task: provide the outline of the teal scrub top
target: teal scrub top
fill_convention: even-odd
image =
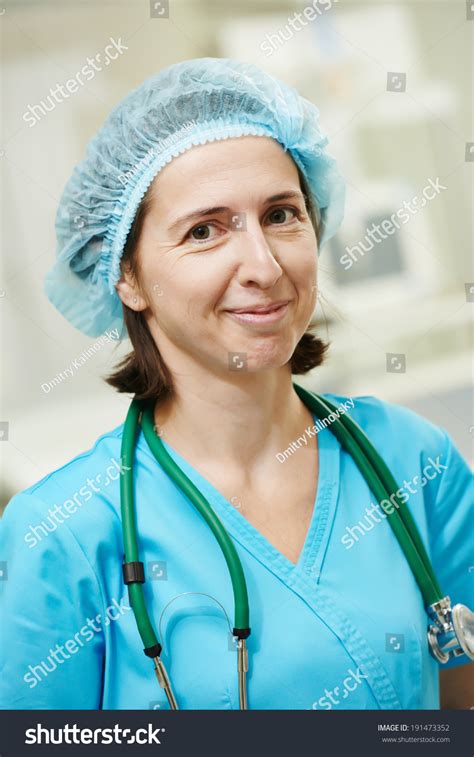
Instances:
[[[438,664],[429,654],[426,635],[427,619],[420,591],[387,519],[377,514],[374,497],[351,457],[343,450],[329,427],[319,430],[319,479],[314,510],[303,549],[296,566],[284,556],[239,512],[239,500],[230,502],[164,441],[168,452],[209,501],[232,537],[247,579],[250,605],[248,701],[250,709],[439,709]],[[152,661],[145,656],[122,577],[123,548],[119,488],[122,425],[99,437],[93,447],[11,498],[0,524],[2,634],[0,666],[0,707],[6,709],[168,709],[167,700],[156,679]],[[139,542],[147,579],[144,589],[149,611],[164,646],[163,658],[181,709],[239,709],[236,651],[226,616],[233,627],[233,594],[224,559],[215,539],[192,505],[161,470],[140,430],[136,451],[135,488]],[[352,411],[345,396],[326,394],[336,404],[345,403],[350,415],[361,425],[394,474],[425,543],[443,592],[455,602],[474,607],[472,549],[474,487],[472,473],[447,433],[406,408],[368,396],[355,397]],[[447,668],[469,662],[465,656],[449,661]]]

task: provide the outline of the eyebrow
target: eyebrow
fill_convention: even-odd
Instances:
[[[173,232],[179,228],[180,226],[207,215],[221,213],[232,210],[227,206],[215,206],[213,207],[206,207],[198,209],[177,219],[169,226],[168,231]],[[304,194],[300,191],[294,190],[289,190],[270,196],[265,200],[265,204],[268,204],[282,200],[293,199],[305,200]]]

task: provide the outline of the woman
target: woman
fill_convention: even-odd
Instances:
[[[113,110],[66,186],[57,214],[58,258],[45,283],[49,299],[74,325],[92,337],[111,332],[130,337],[134,349],[107,381],[119,391],[152,404],[155,430],[166,450],[207,499],[229,533],[247,579],[250,608],[248,706],[252,709],[439,708],[438,663],[428,652],[427,617],[417,584],[389,524],[369,517],[374,511],[373,495],[354,462],[328,426],[323,428],[295,391],[291,377],[321,365],[327,346],[309,330],[317,293],[317,256],[343,220],[344,185],[318,124],[318,109],[291,89],[254,66],[227,59],[204,58],[175,64],[144,82]],[[2,706],[18,708],[133,709],[170,707],[141,643],[122,573],[124,550],[120,512],[121,446],[124,424],[98,438],[95,446],[11,499],[2,522],[2,553],[7,554],[8,572],[4,595],[6,623],[2,683]],[[140,428],[136,446],[134,475],[140,557],[145,567],[145,597],[180,709],[238,709],[232,589],[221,551],[204,521],[159,465]],[[403,490],[442,587],[457,602],[472,605],[467,536],[473,485],[468,467],[445,432],[406,409],[369,397],[325,396],[360,424],[389,466]],[[467,656],[448,661],[441,690],[442,706],[469,707]]]

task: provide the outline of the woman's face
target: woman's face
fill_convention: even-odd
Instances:
[[[296,167],[291,158],[275,140],[263,137],[246,136],[195,146],[170,162],[157,176],[152,186],[152,204],[145,218],[137,250],[139,291],[121,283],[116,286],[123,301],[136,310],[142,310],[163,359],[171,368],[184,365],[177,357],[184,354],[210,370],[228,374],[229,370],[255,371],[281,366],[288,362],[312,315],[316,299],[317,243],[314,229],[306,210]],[[258,315],[249,311],[283,303],[278,311]]]

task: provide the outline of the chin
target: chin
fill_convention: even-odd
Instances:
[[[267,370],[281,367],[288,363],[294,352],[295,346],[292,339],[291,344],[271,343],[267,340],[262,340],[261,344],[257,346],[254,345],[247,350],[247,372],[257,372],[263,370]],[[245,350],[241,351],[245,354]]]

